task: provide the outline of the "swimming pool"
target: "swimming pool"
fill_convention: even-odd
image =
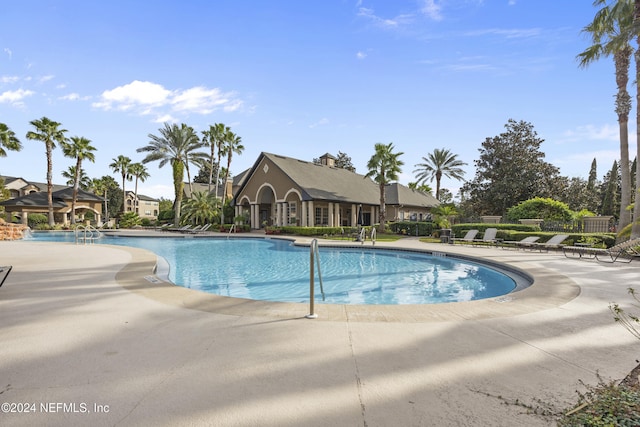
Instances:
[[[335,304],[429,304],[478,300],[506,294],[516,289],[516,281],[508,275],[479,263],[447,256],[435,256],[418,252],[368,248],[321,247],[319,252],[325,299],[323,300],[316,280],[316,302]],[[224,296],[272,301],[309,302],[309,247],[295,246],[291,241],[278,239],[243,238],[125,237],[108,235],[97,242],[148,249],[161,257],[170,265],[167,278],[176,285]],[[32,239],[40,241],[74,241],[74,233],[41,233],[35,232]]]

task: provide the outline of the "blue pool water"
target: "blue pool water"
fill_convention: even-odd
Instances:
[[[316,275],[316,302],[336,304],[427,304],[477,300],[501,295],[511,292],[517,283],[508,275],[474,262],[450,257],[434,256],[417,252],[363,248],[330,248],[321,246],[319,250],[325,297],[323,301]],[[290,241],[278,239],[238,238],[161,238],[106,236],[99,243],[137,247],[149,250],[164,258],[170,266],[168,278],[177,285],[224,296],[274,301],[309,302],[309,247],[294,246]],[[73,233],[36,233],[32,239],[40,241],[74,241]]]

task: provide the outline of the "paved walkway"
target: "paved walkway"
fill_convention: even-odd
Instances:
[[[217,297],[168,285],[153,276],[154,256],[146,251],[112,246],[0,241],[0,264],[12,264],[15,268],[0,291],[0,403],[8,401],[10,413],[0,412],[0,425],[7,426],[163,426],[538,426],[555,425],[554,419],[534,415],[524,406],[549,408],[558,411],[575,401],[580,382],[597,383],[597,372],[606,379],[620,379],[636,365],[640,343],[612,319],[607,305],[613,301],[629,306],[626,288],[640,282],[640,263],[606,265],[594,261],[566,259],[561,253],[542,253],[421,243],[411,238],[387,246],[456,253],[505,262],[534,276],[537,282],[526,290],[493,300],[439,305],[395,307],[317,306],[318,320],[305,319],[309,307],[302,304],[277,304]]]

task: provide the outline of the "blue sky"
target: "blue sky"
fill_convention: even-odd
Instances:
[[[393,143],[405,164],[400,183],[413,182],[415,165],[436,148],[447,148],[468,163],[466,179],[474,178],[474,163],[484,140],[502,133],[509,118],[530,122],[542,139],[546,160],[560,168],[562,175],[587,177],[594,156],[598,161],[598,175],[603,177],[619,154],[617,118],[613,111],[615,88],[612,59],[606,58],[585,70],[578,68],[575,56],[589,46],[589,39],[580,31],[596,14],[590,1],[524,0],[277,0],[157,1],[151,2],[113,1],[3,0],[0,30],[0,122],[6,123],[20,139],[24,148],[0,159],[0,174],[46,182],[46,157],[43,143],[25,139],[30,121],[44,116],[62,123],[69,136],[85,136],[97,148],[95,164],[83,164],[90,178],[111,175],[120,180],[107,166],[120,154],[140,162],[144,156],[137,152],[165,122],[187,123],[199,132],[218,122],[226,123],[241,138],[246,151],[232,160],[233,175],[251,167],[261,151],[309,160],[328,152],[349,154],[358,172],[363,174],[376,142]],[[139,185],[139,192],[154,197],[173,198],[171,167],[158,168],[157,162],[146,165],[152,177]],[[54,182],[65,183],[60,173],[73,164],[58,148],[53,152]],[[636,151],[635,122],[630,123],[631,159]],[[461,183],[445,180],[442,185],[456,193]]]

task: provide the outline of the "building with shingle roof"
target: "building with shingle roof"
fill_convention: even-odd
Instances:
[[[33,213],[48,214],[48,195],[45,184],[45,191],[32,191],[26,194],[0,202],[0,206],[4,206],[7,218],[7,222],[10,222],[13,215],[19,216],[23,224],[27,225],[27,219],[28,215]],[[72,207],[73,191],[73,187],[62,187],[52,193],[53,208],[55,223],[68,224]],[[101,215],[102,199],[94,194],[79,189],[76,201],[76,213],[81,221],[84,214],[89,211],[93,213],[98,223],[101,223]]]
[[[379,185],[369,178],[351,171],[334,166],[335,157],[328,154],[321,157],[319,164],[275,154],[263,152],[245,175],[244,180],[235,194],[233,200],[237,216],[244,216],[248,218],[252,228],[256,229],[266,225],[339,226],[372,225],[379,218],[380,202]],[[430,209],[440,204],[432,195],[408,188],[398,183],[391,183],[386,186],[386,216],[388,221],[414,220],[418,221],[430,218]]]

